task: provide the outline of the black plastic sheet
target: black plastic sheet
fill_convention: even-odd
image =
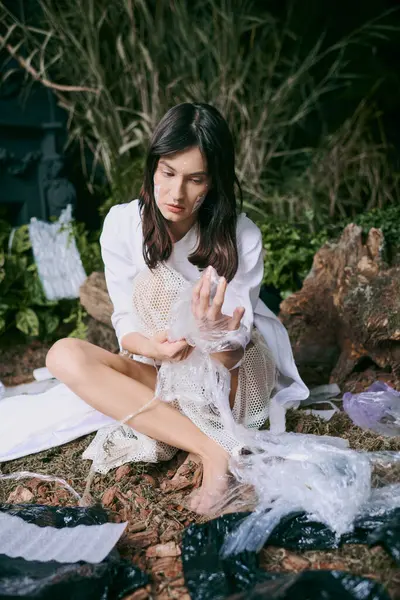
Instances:
[[[118,554],[114,549],[105,560],[97,564],[84,563],[62,564],[54,561],[44,562],[32,561],[0,555],[0,600],[28,599],[37,600],[113,600],[119,600],[147,583],[149,577],[131,563],[120,559]],[[100,506],[86,508],[72,507],[56,507],[37,505],[0,505],[0,511],[19,517],[27,522],[43,527],[50,526],[58,528],[73,527],[80,525],[99,525],[108,522],[108,513]]]
[[[66,527],[74,527],[80,525],[100,525],[108,522],[109,518],[106,510],[101,505],[97,505],[85,508],[79,507],[73,507],[51,506],[32,504],[2,504],[0,507],[0,512],[4,512],[10,515],[19,517],[26,522],[32,523],[42,527],[50,526],[59,529]]]
[[[232,532],[245,515],[236,513],[227,515],[201,525],[192,525],[185,531],[182,544],[182,558],[186,585],[193,600],[220,600],[228,598],[267,598],[271,600],[309,600],[316,599],[387,600],[388,596],[381,585],[375,581],[345,573],[330,571],[308,571],[298,574],[267,573],[258,567],[258,557],[256,553],[245,552],[225,558],[221,558],[221,547],[227,535]],[[294,513],[283,518],[268,540],[268,544],[298,550],[319,550],[335,548],[345,543],[371,544],[381,543],[395,560],[399,560],[400,542],[399,530],[400,526],[400,508],[389,512],[357,521],[353,532],[337,540],[333,532],[321,523],[310,521],[305,513]]]
[[[283,518],[273,531],[268,541],[269,545],[282,546],[289,549],[302,550],[320,550],[336,548],[346,543],[375,545],[380,544],[400,565],[400,508],[396,508],[391,511],[383,512],[376,515],[360,518],[355,521],[353,532],[344,535],[338,540],[333,532],[322,523],[311,521],[306,513],[292,513]]]
[[[297,574],[281,575],[263,583],[259,583],[251,590],[230,596],[228,600],[352,600],[356,599],[363,600],[389,600],[388,596],[379,584],[371,580],[341,572],[340,571],[307,571]]]

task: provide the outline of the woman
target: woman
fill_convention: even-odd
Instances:
[[[192,503],[192,509],[206,514],[224,488],[230,449],[217,435],[211,435],[203,417],[195,422],[185,414],[185,407],[157,400],[151,403],[156,385],[158,367],[166,361],[184,362],[193,350],[185,339],[170,342],[166,331],[172,304],[183,282],[193,282],[192,312],[197,322],[210,331],[223,325],[226,330],[245,333],[245,352],[236,346],[231,350],[213,353],[212,359],[231,371],[230,403],[236,420],[250,427],[260,427],[268,416],[270,397],[274,393],[274,408],[284,404],[295,405],[309,393],[297,373],[286,332],[278,320],[258,299],[263,275],[262,235],[256,225],[243,214],[237,215],[235,185],[240,189],[236,176],[233,140],[226,122],[218,111],[209,105],[184,103],[169,110],[157,127],[151,141],[146,163],[144,181],[139,200],[113,207],[105,219],[101,242],[107,285],[114,308],[112,320],[121,348],[119,356],[83,341],[72,339],[59,340],[49,351],[46,363],[51,372],[91,406],[117,420],[122,420],[143,407],[147,408],[126,422],[135,432],[130,460],[153,460],[169,458],[177,448],[197,454],[204,465],[202,488]],[[211,302],[211,270],[212,266],[220,277],[216,293]]]

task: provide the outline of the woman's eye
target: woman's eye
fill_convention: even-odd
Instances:
[[[196,184],[201,184],[202,182],[202,180],[196,179],[192,179],[192,183],[193,182]]]
[[[163,171],[163,174],[168,177],[172,177],[173,175],[173,173],[165,171]]]

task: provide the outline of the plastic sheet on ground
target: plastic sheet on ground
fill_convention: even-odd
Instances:
[[[62,600],[117,600],[147,584],[147,576],[129,562],[120,559],[117,552],[113,550],[102,563],[92,564],[83,562],[71,563],[28,561],[21,558],[13,558],[0,554],[0,598],[9,600],[18,599],[52,600],[56,598]],[[53,527],[58,530],[102,525],[108,522],[107,512],[100,507],[82,508],[69,507],[69,508],[34,505],[0,505],[0,514],[16,515],[26,523],[33,523],[40,527]]]
[[[364,578],[337,571],[322,571],[308,571],[296,574],[271,575],[269,580],[259,583],[251,590],[246,590],[245,592],[229,596],[228,600],[322,600],[368,600],[389,600],[389,597],[378,583]]]
[[[244,551],[245,552],[224,558],[221,551],[225,539],[235,528],[245,515],[237,513],[227,515],[201,525],[193,524],[184,533],[182,545],[182,557],[185,580],[192,600],[208,600],[264,598],[271,600],[310,600],[314,599],[387,600],[388,596],[380,584],[371,580],[336,571],[309,571],[297,574],[268,573],[259,568],[257,553]],[[357,521],[353,532],[345,535],[338,541],[334,533],[321,523],[310,521],[305,513],[294,513],[283,518],[269,538],[268,544],[299,550],[317,550],[335,548],[345,543],[374,544],[380,542],[400,564],[400,538],[398,534],[400,523],[400,508],[392,511],[371,515]]]
[[[17,395],[7,396],[0,401],[0,462],[11,460],[64,444],[81,436],[92,432],[113,421],[87,404],[63,384],[49,380],[41,382],[34,382],[28,390],[24,389]],[[37,385],[51,387],[45,391],[35,393]]]
[[[381,435],[390,436],[400,436],[400,392],[394,389],[383,382],[377,381],[361,393],[355,394],[348,392],[343,395],[343,407],[354,423],[363,429],[373,431]]]

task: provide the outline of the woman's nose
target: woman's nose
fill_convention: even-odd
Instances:
[[[178,177],[178,176],[174,178],[174,181],[170,192],[174,199],[177,200],[181,199],[184,195],[184,182],[183,177]]]

